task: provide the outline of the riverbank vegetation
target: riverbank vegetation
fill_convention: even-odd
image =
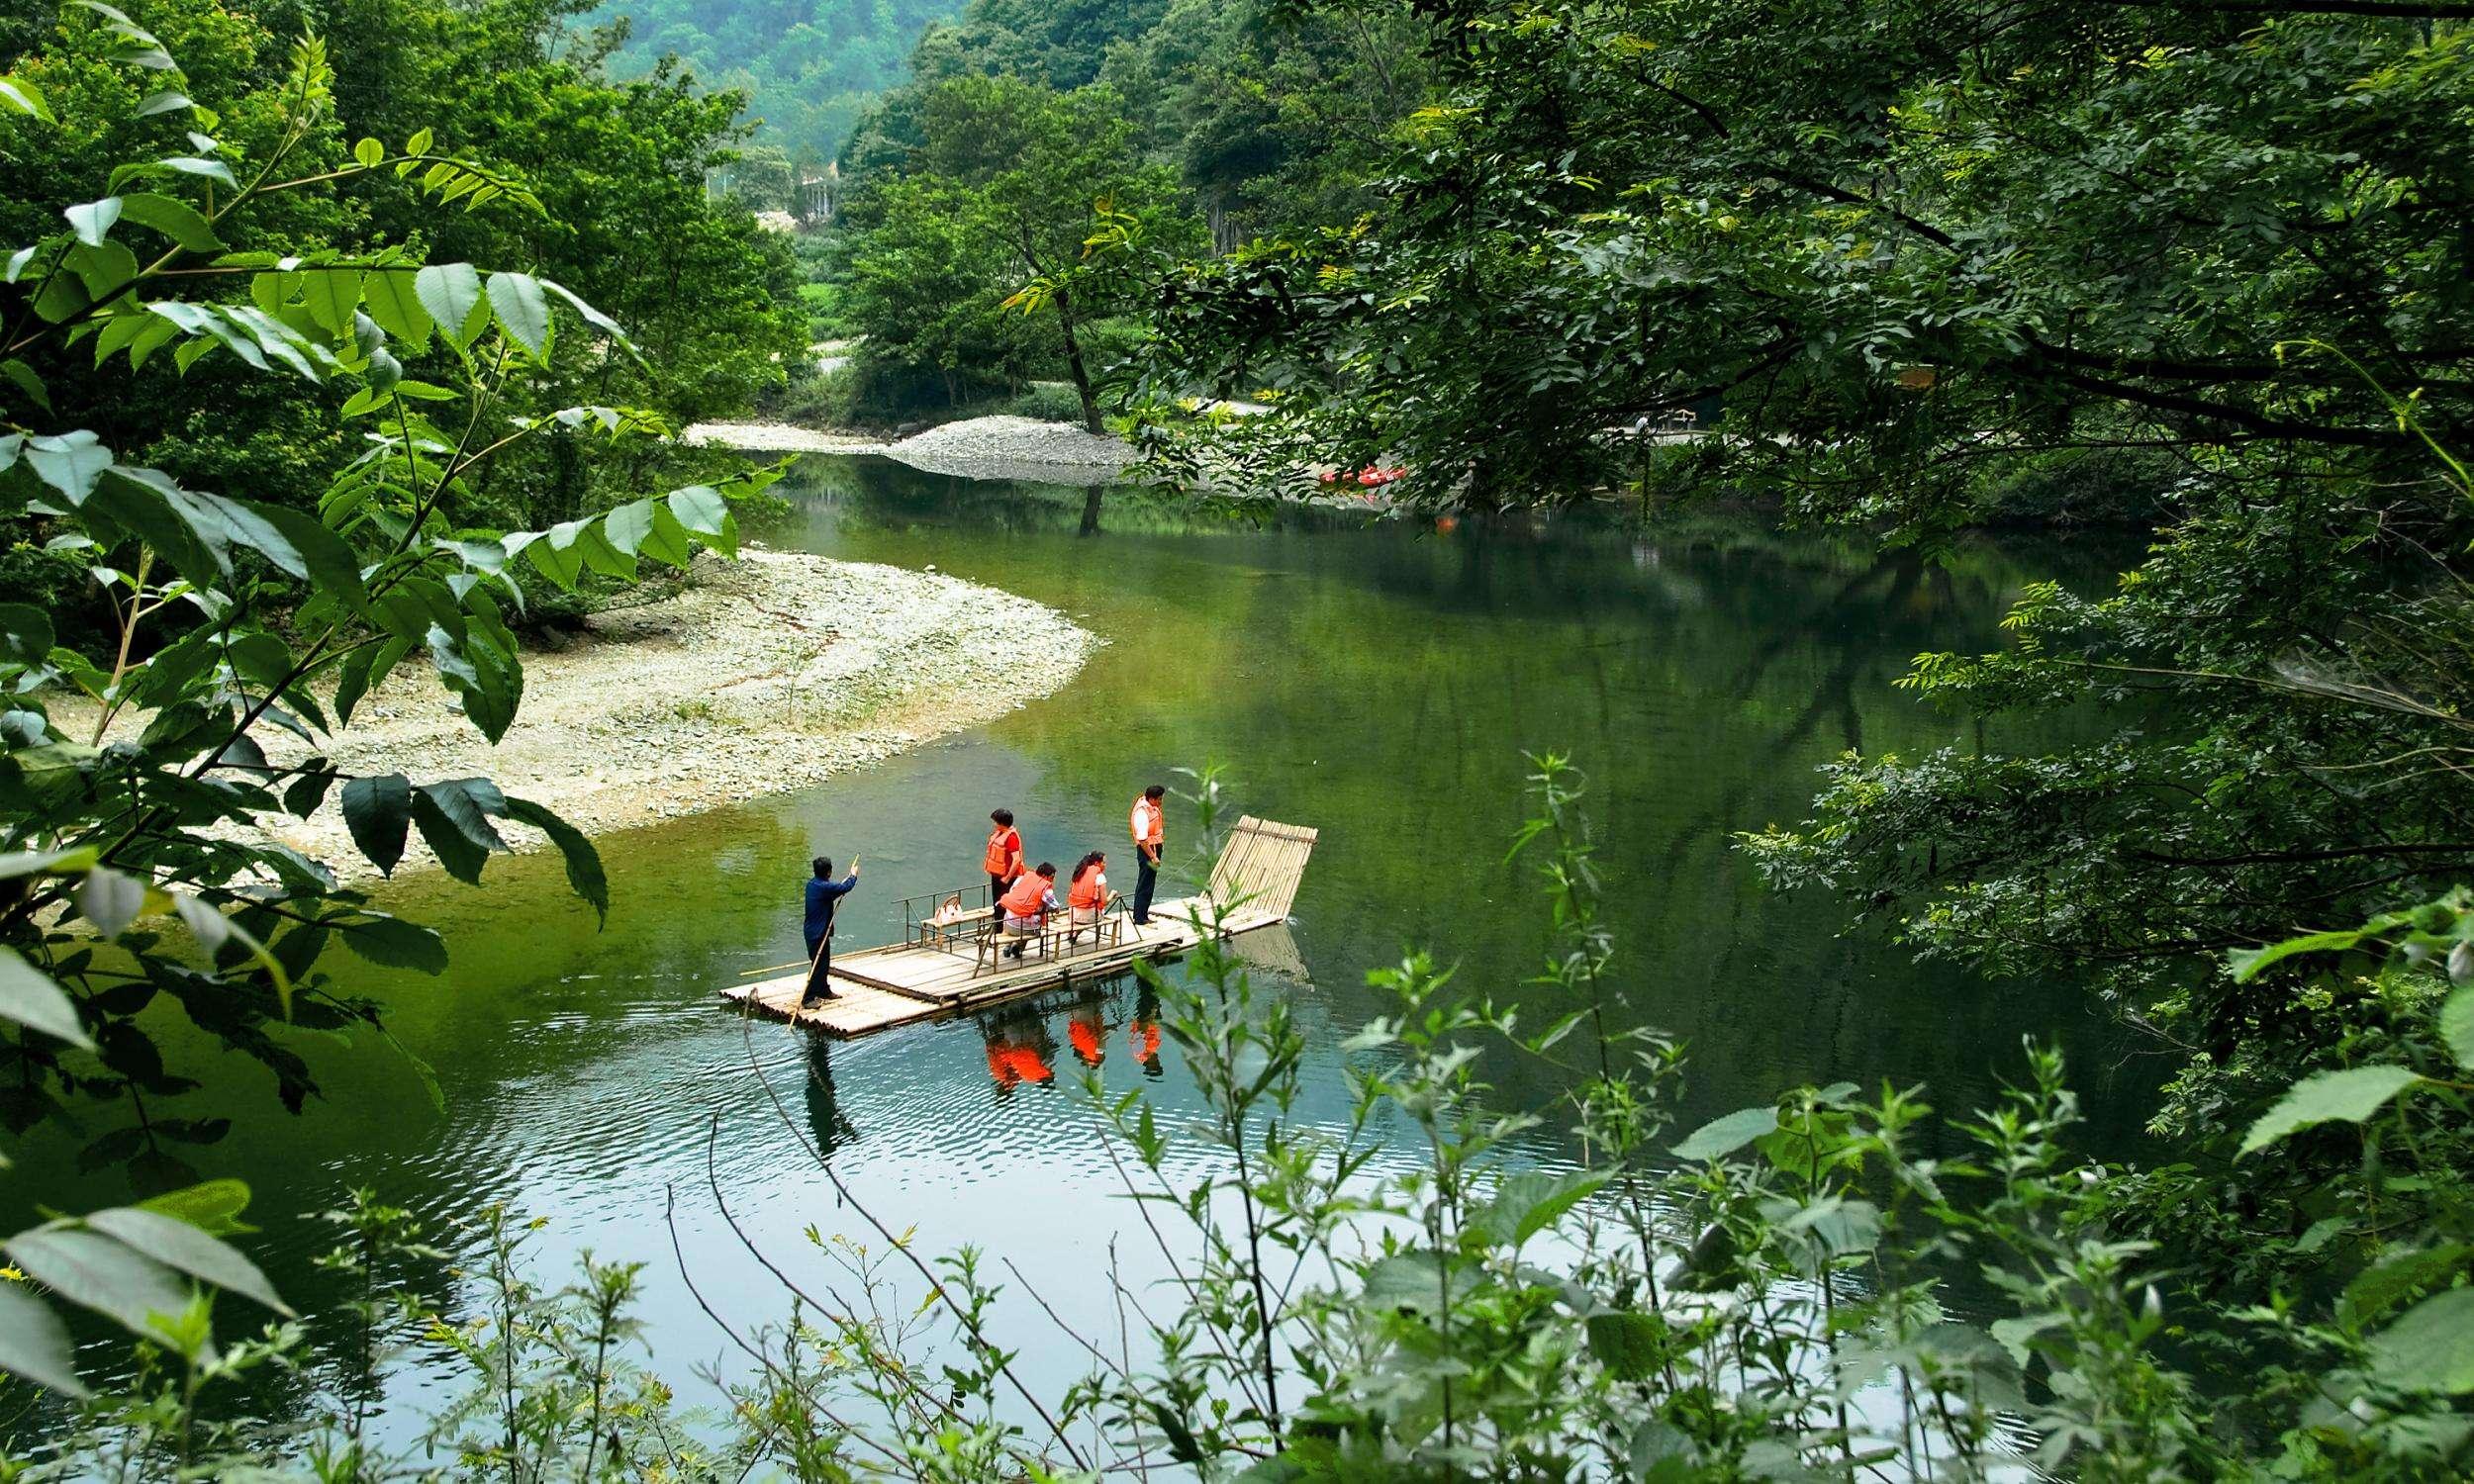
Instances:
[[[1750,4],[1027,9],[980,0],[861,130],[844,314],[906,319],[875,364],[938,378],[1070,372],[1081,413],[1137,412],[1165,468],[1201,450],[1270,489],[1330,463],[1406,466],[1393,497],[1442,509],[1726,488],[1931,553],[2022,483],[2137,479],[2155,542],[2110,594],[2031,588],[1990,652],[1920,656],[1910,688],[1974,715],[2097,714],[2118,725],[2071,749],[1844,758],[1808,817],[1742,837],[1774,885],[1831,892],[1916,949],[2001,974],[2077,975],[2180,1068],[2153,1120],[2176,1163],[2104,1168],[2073,1152],[2067,1068],[2033,1046],[2001,1104],[1929,1115],[1930,1089],[1808,1087],[1687,1131],[1667,1126],[1681,1051],[1606,1027],[1621,984],[1573,775],[1542,760],[1532,831],[1557,947],[1534,984],[1463,985],[1418,954],[1376,976],[1393,1009],[1358,1035],[1345,1135],[1290,1120],[1300,1062],[1288,1009],[1213,951],[1157,992],[1210,1117],[1168,1130],[1139,1095],[1097,1107],[1180,1282],[1057,1321],[1089,1341],[1089,1377],[1024,1376],[983,1322],[1038,1286],[896,1234],[814,1254],[843,1275],[741,1345],[728,1417],[683,1417],[630,1349],[631,1272],[589,1262],[571,1286],[525,1266],[516,1218],[491,1218],[478,1290],[433,1313],[403,1275],[437,1259],[379,1195],[342,1214],[335,1268],[367,1278],[343,1372],[313,1365],[277,1295],[242,1253],[238,1190],[202,1179],[230,1126],[182,1112],[208,1068],[167,1064],[157,1030],[176,1015],[300,1110],[319,1089],[292,1034],[384,1030],[352,962],[443,971],[442,942],[238,825],[338,795],[357,851],[391,870],[416,831],[449,873],[476,883],[511,828],[541,831],[585,899],[607,905],[592,844],[553,813],[480,780],[344,775],[321,753],[276,765],[255,732],[329,733],[394,666],[424,655],[482,736],[503,736],[523,694],[514,627],[546,597],[735,547],[729,498],[764,481],[646,436],[761,391],[806,337],[785,250],[702,186],[739,108],[665,75],[614,85],[525,6],[345,5],[333,43],[242,7],[168,1],[146,21],[78,3],[48,33],[3,32],[0,493],[10,537],[0,651],[0,976],[9,1127],[72,1126],[151,1203],[51,1220],[8,1240],[0,1365],[51,1392],[27,1459],[53,1472],[232,1473],[257,1460],[336,1479],[421,1471],[367,1442],[358,1396],[383,1355],[414,1347],[472,1383],[429,1441],[466,1473],[1022,1477],[1176,1466],[1214,1476],[1980,1477],[2013,1457],[2085,1478],[2460,1477],[2468,1463],[2474,967],[2466,751],[2474,313],[2456,120],[2474,103],[2467,24],[2447,8]],[[1580,1167],[1545,1173],[1497,1158],[1523,1121],[1476,1084],[1472,1048],[1509,1042],[1571,1072]],[[235,1375],[305,1364],[297,1416],[235,1418],[214,1400]],[[81,1372],[55,1303],[139,1336],[135,1369]],[[143,727],[66,733],[43,688],[73,686]],[[1689,410],[1708,433],[1647,458],[1636,425]],[[1124,326],[1123,371],[1093,367],[1087,315]],[[1204,396],[1265,400],[1266,417],[1187,420]],[[1406,1130],[1406,1170],[1371,1159],[1375,1128]]]

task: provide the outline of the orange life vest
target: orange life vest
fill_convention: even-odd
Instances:
[[[1163,823],[1161,806],[1145,796],[1138,796],[1134,803],[1129,820],[1130,833],[1135,844],[1157,846],[1163,842]]]
[[[1048,879],[1026,872],[1016,880],[1000,901],[1007,915],[1022,918],[1037,918],[1043,914],[1043,899],[1051,884]]]
[[[1069,895],[1069,903],[1074,909],[1089,911],[1100,907],[1107,897],[1103,871],[1097,865],[1088,869],[1073,881]]]
[[[1019,869],[1011,864],[1020,851],[1020,839],[1017,831],[1009,826],[999,828],[990,836],[984,865],[988,874],[1011,880],[1011,873]]]

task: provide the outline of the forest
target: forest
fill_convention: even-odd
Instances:
[[[2474,16],[2448,3],[1834,0],[1185,0],[849,11],[741,2],[588,9],[583,0],[81,0],[0,24],[0,1126],[127,1189],[93,1210],[16,1186],[0,1309],[10,1477],[1063,1479],[1162,1472],[1245,1479],[2458,1478],[2474,1465],[2474,822],[2466,679],[2474,652],[2474,182],[2458,138],[2474,107]],[[1705,510],[1876,550],[1912,603],[2002,529],[2120,527],[2119,562],[2005,588],[1999,625],[1915,652],[1894,688],[1958,740],[1884,747],[1853,722],[1791,818],[1721,821],[1743,899],[1812,901],[1936,983],[2059,985],[2148,1066],[2136,1157],[2094,1141],[2057,1022],[1968,1050],[1999,1085],[1971,1107],[1901,1077],[1813,1079],[1730,1112],[1692,1103],[1689,1078],[1744,1048],[1682,1045],[1634,1002],[1624,806],[1558,742],[1529,740],[1517,833],[1467,841],[1523,924],[1527,975],[1476,982],[1448,937],[1372,957],[1365,1013],[1321,1043],[1323,1009],[1205,936],[1182,970],[1141,969],[1142,1022],[1176,1051],[1183,1104],[1147,1081],[1071,1087],[1164,1279],[1083,1291],[862,1198],[829,1110],[790,1155],[835,1202],[755,1323],[682,1279],[730,1347],[699,1410],[679,1397],[705,1356],[646,1344],[647,1265],[551,1246],[539,1212],[423,1213],[368,1185],[323,1214],[325,1312],[300,1313],[258,1260],[220,1092],[288,1129],[341,1101],[324,1048],[385,1046],[436,1089],[372,975],[483,973],[390,890],[264,830],[336,801],[357,863],[389,877],[413,845],[486,906],[536,838],[597,929],[623,912],[601,841],[490,780],[347,771],[326,753],[390,675],[428,673],[493,743],[518,721],[528,654],[593,611],[732,560],[784,470],[671,435],[759,411],[849,425],[1019,406],[1127,439],[1156,487],[1206,485],[1231,526],[1329,506],[1332,470],[1398,470],[1370,515],[1470,542],[1552,518],[1626,522],[1639,564]],[[837,167],[834,220],[768,231],[762,193],[714,186],[765,152]],[[1173,804],[1195,841],[1218,839],[1247,779],[1195,757]],[[1020,1323],[1063,1337],[1071,1367],[1026,1361]],[[430,1377],[410,1434],[386,1377]],[[1345,639],[1373,654],[1441,640],[1379,632]]]

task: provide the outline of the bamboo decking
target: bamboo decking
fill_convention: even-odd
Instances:
[[[1126,924],[1122,940],[984,969],[973,946],[888,945],[835,956],[830,965],[832,998],[806,1009],[799,1004],[807,979],[805,971],[721,989],[721,997],[755,1013],[848,1038],[1074,983],[1122,975],[1138,961],[1160,962],[1184,956],[1208,935],[1230,938],[1285,922],[1318,832],[1246,816],[1232,832],[1201,896],[1154,903],[1149,925]]]

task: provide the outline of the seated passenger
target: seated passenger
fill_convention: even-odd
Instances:
[[[1004,915],[1003,928],[1007,934],[1030,935],[1040,930],[1048,913],[1060,910],[1053,888],[1058,869],[1051,863],[1042,863],[1035,871],[1018,878],[1000,899],[999,905]],[[1005,957],[1019,959],[1026,944],[1018,942],[1005,949]]]
[[[1079,929],[1097,925],[1110,897],[1104,871],[1104,854],[1095,850],[1083,858],[1074,869],[1069,892],[1070,928],[1068,944],[1079,940]]]

